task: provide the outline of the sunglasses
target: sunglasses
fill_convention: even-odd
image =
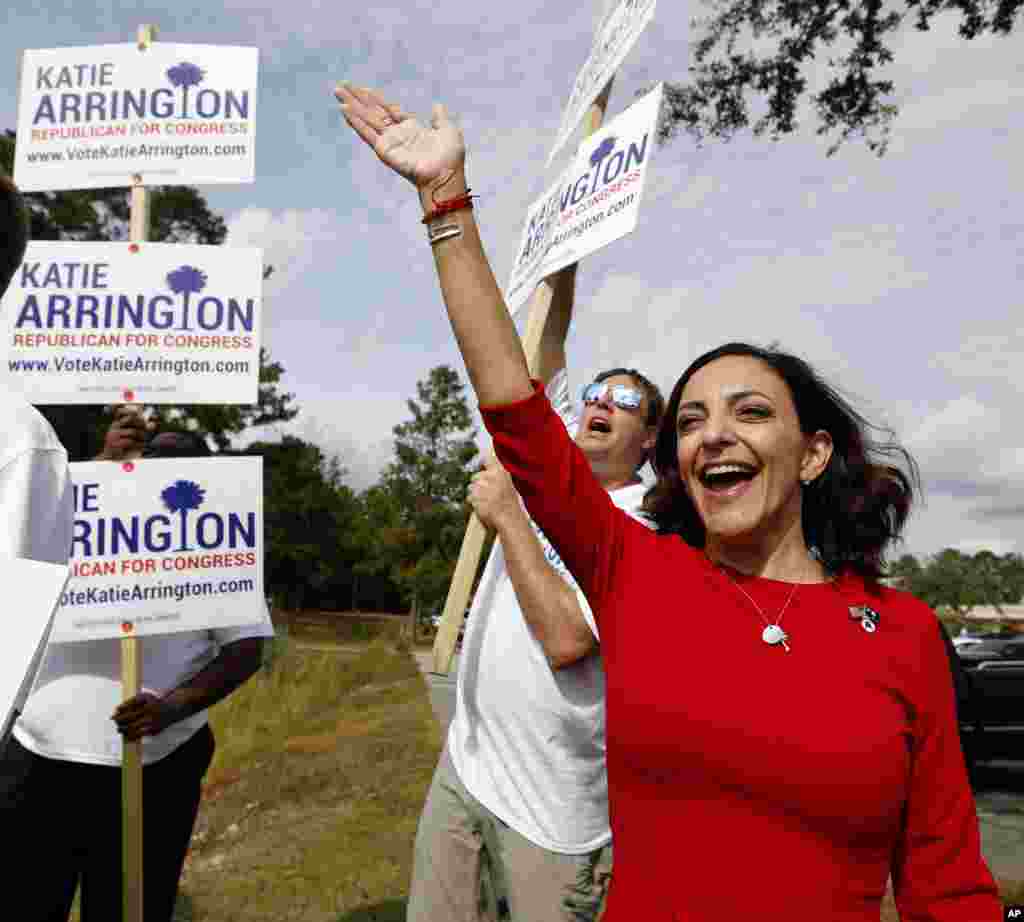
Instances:
[[[636,388],[621,384],[610,385],[606,382],[594,382],[583,389],[582,399],[585,406],[594,404],[607,398],[617,407],[624,410],[635,410],[641,408],[643,397],[642,392]]]

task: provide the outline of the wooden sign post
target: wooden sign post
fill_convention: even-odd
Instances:
[[[432,650],[434,673],[445,675],[449,673],[459,634],[463,626],[476,572],[487,535],[487,529],[474,513],[468,523]],[[523,337],[523,346],[531,375],[535,375],[540,352],[540,342],[552,302],[557,274],[541,280],[529,303],[527,324]],[[585,136],[589,137],[599,129],[603,122],[614,79],[613,74],[590,108],[586,119]]]
[[[122,744],[122,844],[123,922],[143,922],[143,806],[142,739]],[[121,641],[122,696],[126,701],[140,693],[141,687],[141,639],[136,636],[126,636]],[[130,241],[136,244],[148,242],[150,229],[150,203],[148,190],[143,186],[141,175],[136,175],[131,190],[130,221]],[[156,39],[156,26],[143,25],[139,27],[137,40],[140,53],[144,53]]]

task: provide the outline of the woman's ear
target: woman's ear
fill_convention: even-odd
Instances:
[[[831,458],[833,451],[833,443],[831,435],[826,430],[817,430],[809,439],[801,467],[800,476],[801,482],[805,485],[815,480],[823,473]]]

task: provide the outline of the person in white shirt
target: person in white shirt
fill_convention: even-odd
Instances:
[[[458,670],[455,712],[417,830],[407,922],[462,922],[493,917],[535,921],[595,919],[610,879],[611,853],[604,737],[604,681],[595,622],[586,600],[550,543],[527,516],[506,472],[493,460],[473,480],[469,498],[480,519],[498,535],[469,612]],[[634,369],[610,369],[585,389],[583,411],[578,421],[569,397],[563,346],[571,315],[575,266],[556,276],[554,298],[542,337],[538,377],[545,382],[549,398],[601,479],[614,503],[638,518],[645,487],[638,474],[650,449],[664,402],[658,388]]]
[[[72,532],[73,500],[67,454],[51,426],[37,410],[21,398],[4,391],[0,395],[0,554],[60,564],[68,560]],[[23,200],[11,179],[0,173],[0,298],[4,294],[23,259],[28,242],[29,216]]]
[[[0,396],[0,554],[62,564],[68,560],[72,526],[72,493],[66,452],[50,425],[39,412],[19,397],[3,392]],[[0,298],[4,294],[23,259],[28,240],[28,214],[18,190],[9,178],[0,173]]]
[[[76,887],[81,885],[81,922],[117,922],[122,916],[121,803],[122,740],[143,740],[143,893],[145,922],[171,922],[180,876],[198,810],[202,779],[211,761],[215,743],[207,721],[207,709],[242,685],[261,666],[263,638],[274,635],[268,618],[260,611],[263,622],[245,627],[182,632],[146,638],[141,643],[143,692],[122,703],[119,640],[107,639],[49,645],[37,678],[0,769],[0,818],[7,838],[18,846],[9,850],[4,866],[11,878],[33,881],[21,902],[17,917],[24,922],[67,922]],[[122,407],[106,437],[102,460],[142,457],[188,457],[210,453],[204,442],[190,433],[159,433],[146,443],[147,426],[138,408]]]

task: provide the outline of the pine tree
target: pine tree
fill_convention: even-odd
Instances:
[[[391,498],[391,514],[397,519],[382,533],[378,559],[387,562],[393,579],[399,584],[406,598],[423,618],[438,609],[443,602],[457,560],[468,513],[465,501],[478,452],[471,412],[465,396],[465,386],[452,368],[444,365],[433,368],[426,379],[417,382],[417,398],[406,402],[413,419],[395,426],[395,459],[385,470],[379,487]]]

